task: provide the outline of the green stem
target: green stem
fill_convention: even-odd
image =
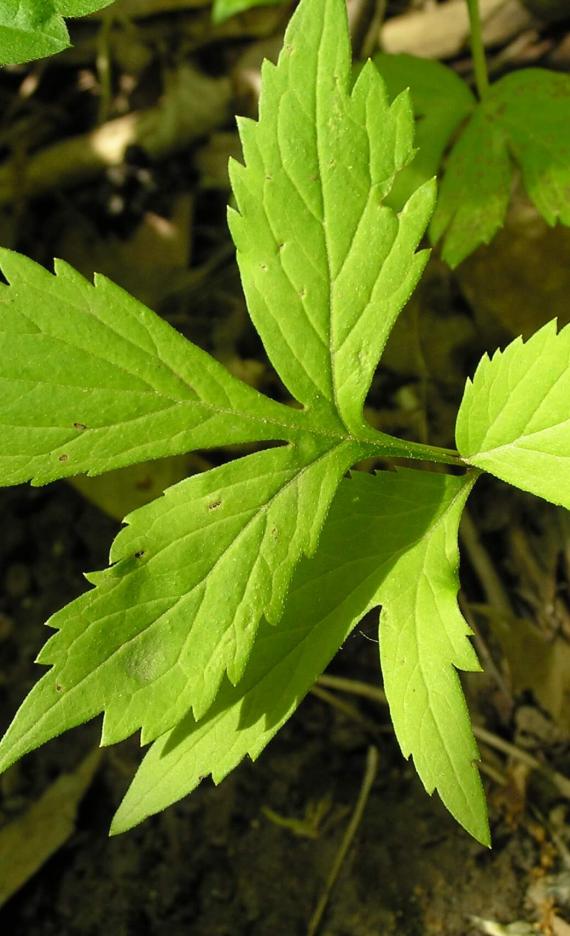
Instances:
[[[461,467],[469,467],[463,460],[457,450],[444,448],[427,444],[414,442],[394,437],[374,429],[368,436],[361,437],[360,440],[365,446],[370,447],[369,455],[390,458],[418,460]],[[389,451],[391,442],[394,447],[393,453]]]
[[[419,443],[398,440],[400,444],[404,443],[408,449],[406,456],[399,457],[406,457],[412,460],[423,460],[435,463],[444,464],[463,467],[467,467],[459,453],[455,450]]]
[[[467,0],[470,24],[470,42],[477,90],[480,100],[484,99],[489,89],[489,82],[485,52],[482,36],[482,32],[479,5],[479,0]]]

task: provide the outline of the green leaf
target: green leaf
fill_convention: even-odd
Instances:
[[[105,711],[103,744],[115,743],[142,727],[142,741],[151,740],[177,723],[191,707],[198,719],[210,708],[226,671],[232,684],[241,680],[262,615],[274,624],[280,616],[289,581],[301,554],[314,552],[325,515],[343,473],[358,456],[357,447],[332,445],[272,448],[191,478],[167,490],[165,495],[127,517],[128,527],[117,536],[111,552],[111,569],[87,577],[96,587],[63,609],[47,623],[58,631],[45,646],[37,661],[53,666],[27,697],[3,743],[2,750],[12,761],[62,731]]]
[[[382,608],[380,627],[380,651],[384,685],[396,734],[404,756],[412,755],[416,769],[428,793],[436,789],[451,814],[480,842],[488,845],[490,841],[484,793],[476,765],[479,756],[457,670],[478,671],[480,667],[468,636],[472,633],[457,605],[459,557],[457,539],[460,517],[475,478],[446,476],[441,482],[441,500],[420,540],[396,559],[379,591]],[[402,498],[409,510],[417,503],[433,502],[434,482],[426,473],[414,473],[413,481]]]
[[[58,53],[70,45],[68,32],[62,16],[82,16],[109,5],[113,0],[3,0],[0,12],[0,65],[21,63]]]
[[[553,225],[558,221],[570,226],[570,75],[541,69],[524,69],[507,76],[497,83],[495,95],[495,113],[506,131],[510,150],[521,169],[525,187],[530,197],[548,224]]]
[[[0,266],[11,285],[0,287],[0,385],[2,393],[0,467],[0,482],[5,485],[31,480],[36,485],[82,473],[93,475],[147,459],[235,442],[295,438],[300,413],[269,400],[231,376],[219,363],[195,346],[140,303],[105,278],[97,277],[93,286],[66,264],[57,261],[55,277],[33,262],[13,252],[0,249]]]
[[[112,4],[115,0],[54,0],[57,11],[63,16],[70,17],[81,17],[100,10]]]
[[[525,344],[520,337],[490,358],[484,355],[472,381],[468,379],[457,420],[456,433],[457,446],[465,461],[507,482],[570,510],[570,483],[568,471],[570,452],[570,325],[558,332],[553,320],[537,332]]]
[[[442,257],[452,267],[456,267],[481,244],[488,244],[503,225],[510,198],[512,174],[512,166],[505,135],[490,113],[480,105],[450,154],[440,187],[437,208],[430,227],[431,240],[436,244],[443,236]]]
[[[259,122],[241,119],[239,125],[246,166],[231,161],[230,174],[239,212],[230,211],[229,219],[250,314],[272,361],[289,390],[309,409],[339,419],[352,433],[362,430],[362,407],[378,361],[396,317],[410,295],[427,261],[427,252],[415,253],[434,206],[434,184],[428,182],[413,194],[399,215],[382,203],[398,171],[412,158],[413,121],[407,93],[388,106],[383,83],[372,61],[365,64],[352,88],[349,38],[344,0],[302,2],[289,25],[277,66],[264,61]]]
[[[406,54],[378,53],[372,58],[385,83],[389,99],[393,100],[409,87],[416,124],[415,141],[417,152],[412,161],[399,175],[386,201],[395,208],[401,207],[417,187],[437,174],[442,161],[443,155],[456,131],[476,106],[476,100],[468,86],[455,71],[439,62]]]
[[[214,0],[212,12],[212,17],[215,23],[219,23],[223,22],[229,18],[247,10],[257,7],[282,4],[283,0]]]
[[[448,626],[457,652],[452,655],[456,663],[476,665],[464,635],[468,630],[464,622],[455,622],[455,605],[444,608],[449,620],[417,618],[415,610],[399,604],[394,594],[396,580],[404,587],[402,560],[438,537],[437,529],[449,529],[452,552],[452,530],[447,518],[464,498],[470,484],[451,476],[402,470],[395,473],[383,472],[373,477],[358,473],[342,483],[324,529],[317,555],[299,567],[291,587],[284,616],[277,626],[262,625],[243,677],[237,689],[226,683],[206,718],[197,724],[190,715],[151,746],[111,826],[114,833],[122,832],[189,793],[210,773],[217,784],[248,754],[255,759],[291,714],[343,641],[366,612],[382,601],[394,603],[388,622],[383,611],[381,630],[399,627],[405,635],[417,623],[419,635],[437,645],[445,642],[445,622]],[[433,661],[427,673],[427,712],[447,740],[457,731],[458,750],[454,755],[463,791],[473,794],[474,799],[455,808],[460,822],[485,843],[488,839],[485,805],[473,760],[477,753],[446,645],[439,662]],[[440,744],[436,737],[433,763],[425,780],[431,793],[435,785],[447,792],[447,764],[439,759]],[[404,718],[420,722],[426,715],[426,705],[419,711],[413,693],[404,702]],[[460,714],[438,702],[437,689],[449,683]],[[418,587],[428,588],[433,579],[430,569],[413,563]],[[445,595],[454,585],[444,574],[442,583]],[[399,718],[398,699],[391,701]],[[393,678],[389,658],[383,661]]]
[[[53,0],[3,0],[0,16],[0,64],[17,64],[57,53],[69,46],[69,36],[63,19],[57,12]]]
[[[570,76],[540,69],[525,69],[506,76],[492,85],[487,96],[480,104],[450,155],[440,190],[437,208],[429,231],[434,243],[443,238],[442,256],[452,266],[456,266],[480,244],[488,243],[504,222],[510,196],[513,162],[519,166],[527,193],[547,222],[570,224]]]

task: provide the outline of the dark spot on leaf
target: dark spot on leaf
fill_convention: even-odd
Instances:
[[[140,559],[144,556],[145,552],[144,550],[139,550],[134,554],[135,558],[136,559]]]
[[[217,499],[209,504],[208,507],[209,510],[214,510],[218,508],[222,504],[222,500],[221,499]]]
[[[265,272],[269,269],[268,268],[267,264],[261,264],[260,267],[261,270]]]
[[[137,490],[145,491],[150,490],[153,486],[153,480],[150,476],[146,476],[140,479],[136,482],[135,486]]]
[[[84,424],[79,422],[74,422],[73,426],[76,430],[81,431],[85,430],[88,427]]]
[[[63,453],[59,456],[58,457],[58,461],[63,463],[67,462],[69,458],[68,454]]]
[[[60,693],[63,692],[63,687],[61,684],[57,683],[56,682],[55,687],[56,692]]]

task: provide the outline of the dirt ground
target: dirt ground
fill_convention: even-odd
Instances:
[[[85,763],[98,744],[99,722],[75,730],[23,760],[0,778],[0,868],[18,869],[31,815],[54,854],[26,873],[0,911],[0,931],[16,936],[306,936],[363,789],[371,749],[379,756],[368,798],[321,920],[318,936],[570,936],[570,835],[567,822],[570,788],[570,526],[566,514],[489,480],[478,484],[462,534],[462,609],[477,631],[476,646],[486,671],[463,682],[480,737],[494,848],[483,849],[458,827],[436,798],[429,798],[396,745],[386,709],[373,700],[321,688],[309,696],[256,763],[245,762],[216,789],[208,779],[190,797],[129,833],[109,839],[109,823],[141,756],[135,738]],[[6,70],[0,80],[0,241],[47,263],[57,253],[89,275],[95,268],[113,277],[244,379],[278,398],[284,394],[247,319],[225,221],[227,155],[236,150],[233,113],[251,111],[259,60],[276,48],[287,10],[271,8],[214,29],[204,4],[187,4],[191,10],[140,20],[83,24],[75,32],[76,47],[53,64]],[[569,230],[549,230],[518,197],[504,231],[490,247],[479,250],[453,277],[435,256],[419,293],[396,328],[369,399],[369,419],[389,432],[448,446],[464,380],[483,350],[554,317],[569,321]],[[104,568],[119,517],[168,483],[229,456],[222,450],[81,486],[82,493],[63,482],[39,489],[21,487],[0,492],[0,728],[4,728],[41,671],[32,662],[46,638],[46,618],[86,588],[83,571]],[[135,139],[120,163],[71,180],[64,170],[32,192],[25,173],[14,175],[14,161],[98,127],[162,101],[189,62],[199,72],[202,92],[211,94],[198,127],[183,122],[166,151],[150,152]],[[337,677],[379,687],[375,618],[358,627],[329,669]],[[570,32],[544,25],[513,52],[510,33],[498,42],[494,56],[509,50],[526,61],[570,67]],[[388,5],[394,22],[409,6],[401,2]],[[452,59],[463,73],[469,65],[465,51]],[[409,5],[428,12],[436,5],[420,2]]]

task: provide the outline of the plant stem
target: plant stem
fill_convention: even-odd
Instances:
[[[405,446],[407,450],[405,454],[400,451],[395,452],[391,455],[385,452],[380,457],[393,458],[401,458],[413,460],[418,460],[461,467],[469,467],[463,460],[461,456],[456,450],[444,448],[423,443],[413,442],[407,440],[395,439],[399,448]],[[390,439],[390,436],[384,436],[384,439]]]
[[[489,83],[486,58],[482,35],[481,23],[479,5],[479,0],[466,0],[468,9],[470,24],[470,43],[474,69],[476,86],[479,98],[483,101],[488,91],[489,87]]]

